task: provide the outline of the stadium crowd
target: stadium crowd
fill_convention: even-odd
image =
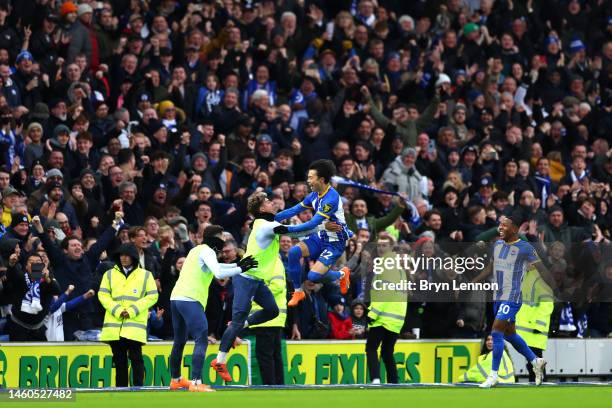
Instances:
[[[610,193],[612,177],[612,2],[608,0],[442,0],[420,1],[368,0],[202,0],[114,0],[110,1],[0,0],[0,189],[2,196],[0,252],[0,340],[88,340],[102,325],[104,310],[94,296],[118,246],[131,242],[137,248],[139,264],[154,276],[159,298],[150,311],[149,338],[171,338],[170,295],[188,251],[202,242],[203,229],[212,223],[224,227],[226,239],[220,258],[231,263],[243,255],[250,227],[245,202],[251,193],[263,189],[281,210],[300,202],[307,195],[306,170],[315,159],[333,159],[339,177],[400,195],[379,194],[356,186],[340,184],[348,227],[355,233],[339,266],[351,269],[351,293],[341,297],[337,286],[306,284],[307,300],[289,311],[285,334],[290,339],[366,338],[368,290],[379,240],[394,242],[396,252],[426,257],[480,250],[477,241],[489,241],[501,215],[520,209],[525,213],[521,233],[539,246],[557,284],[550,336],[604,337],[612,333],[612,275]],[[411,298],[402,338],[482,337],[492,318],[485,293],[475,291],[466,294],[444,293],[438,300]],[[220,339],[231,317],[232,279],[216,279],[211,286],[207,310],[210,342]],[[473,278],[475,273],[425,269],[416,271],[415,278],[438,282]],[[293,241],[284,235],[280,243],[284,263]],[[313,216],[308,209],[290,221],[301,224]],[[42,278],[39,287],[32,284],[37,272]],[[42,225],[31,224],[33,216],[42,218]]]

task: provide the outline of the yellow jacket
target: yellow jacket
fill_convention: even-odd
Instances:
[[[492,352],[487,353],[479,356],[476,364],[471,367],[464,373],[459,378],[457,382],[482,382],[486,379],[490,372],[492,367]],[[498,373],[498,378],[500,383],[514,383],[515,381],[514,370],[512,361],[504,349]]]
[[[147,340],[147,325],[149,310],[157,301],[158,293],[154,278],[150,271],[138,267],[126,276],[117,265],[105,273],[102,279],[98,295],[100,302],[106,311],[102,332],[100,337],[100,341],[110,341],[117,340],[121,337],[137,341],[144,344]],[[120,317],[122,310],[127,310],[129,317],[125,318]]]

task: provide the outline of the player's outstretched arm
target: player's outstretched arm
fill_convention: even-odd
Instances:
[[[299,214],[305,210],[312,207],[305,206],[303,203],[299,203],[294,206],[290,208],[284,210],[280,212],[275,215],[275,221],[280,222],[286,219],[290,218]]]
[[[296,234],[307,235],[311,233],[319,225],[327,219],[318,213],[313,216],[313,218],[307,222],[302,224],[289,226],[280,225],[274,228],[274,233],[283,235],[286,234]]]
[[[236,264],[220,264],[217,260],[216,255],[212,249],[208,248],[203,248],[199,256],[199,262],[202,272],[211,272],[218,279],[225,279],[237,275],[257,266],[257,261],[250,257],[245,258]]]

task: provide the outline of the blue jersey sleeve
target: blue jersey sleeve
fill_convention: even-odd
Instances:
[[[306,209],[312,209],[313,193],[311,193],[304,198],[300,203],[288,209],[286,209],[278,213],[274,217],[275,221],[279,222],[297,215]]]
[[[311,220],[305,223],[297,225],[292,226],[288,226],[288,233],[296,233],[303,232],[311,230],[315,228],[327,219],[320,214],[316,213]]]

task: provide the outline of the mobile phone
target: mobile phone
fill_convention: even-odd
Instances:
[[[429,142],[428,147],[428,152],[429,154],[433,154],[436,150],[436,144],[435,140],[431,139]]]
[[[32,278],[35,280],[40,280],[42,277],[42,272],[44,269],[45,265],[42,263],[35,263],[31,265],[31,270]]]
[[[326,30],[327,38],[331,41],[332,37],[333,39],[334,29],[334,22],[328,22],[326,26]]]

